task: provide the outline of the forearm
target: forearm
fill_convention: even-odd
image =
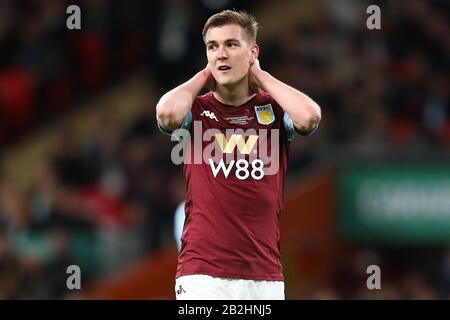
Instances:
[[[305,94],[271,76],[267,71],[260,70],[256,76],[260,87],[271,95],[289,115],[292,119],[295,127],[301,131],[307,132],[315,128],[321,120],[321,110],[318,104]]]
[[[189,80],[168,92],[161,97],[156,107],[157,121],[159,122],[160,126],[168,130],[174,130],[180,127],[183,119],[192,107],[194,100],[206,83],[208,79],[209,75],[205,70],[202,70]]]

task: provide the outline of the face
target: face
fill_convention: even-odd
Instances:
[[[205,39],[207,54],[207,58],[213,75],[217,83],[224,86],[228,86],[237,84],[245,78],[247,74],[251,63],[253,63],[257,57],[259,48],[256,44],[251,44],[244,35],[243,29],[238,25],[232,24],[210,28],[205,35]]]

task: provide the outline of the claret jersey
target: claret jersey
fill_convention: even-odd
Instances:
[[[271,96],[264,91],[260,91],[242,106],[229,106],[218,101],[211,92],[196,98],[190,111],[183,122],[181,130],[186,130],[181,140],[185,144],[184,165],[183,170],[187,187],[185,207],[185,222],[183,230],[176,277],[197,274],[211,275],[216,277],[261,280],[283,280],[279,241],[279,220],[282,207],[284,190],[284,179],[287,167],[289,142],[295,135],[302,134],[295,130],[291,119]],[[173,134],[180,134],[180,130],[176,130]]]

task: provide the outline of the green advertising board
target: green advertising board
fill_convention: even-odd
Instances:
[[[357,240],[399,242],[450,242],[450,166],[362,166],[343,168],[338,172],[338,229],[341,235],[348,239]]]

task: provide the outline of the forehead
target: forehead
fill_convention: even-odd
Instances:
[[[205,42],[212,41],[222,42],[228,39],[232,39],[232,38],[244,41],[243,31],[242,27],[236,24],[228,24],[222,26],[209,28],[205,35]]]

